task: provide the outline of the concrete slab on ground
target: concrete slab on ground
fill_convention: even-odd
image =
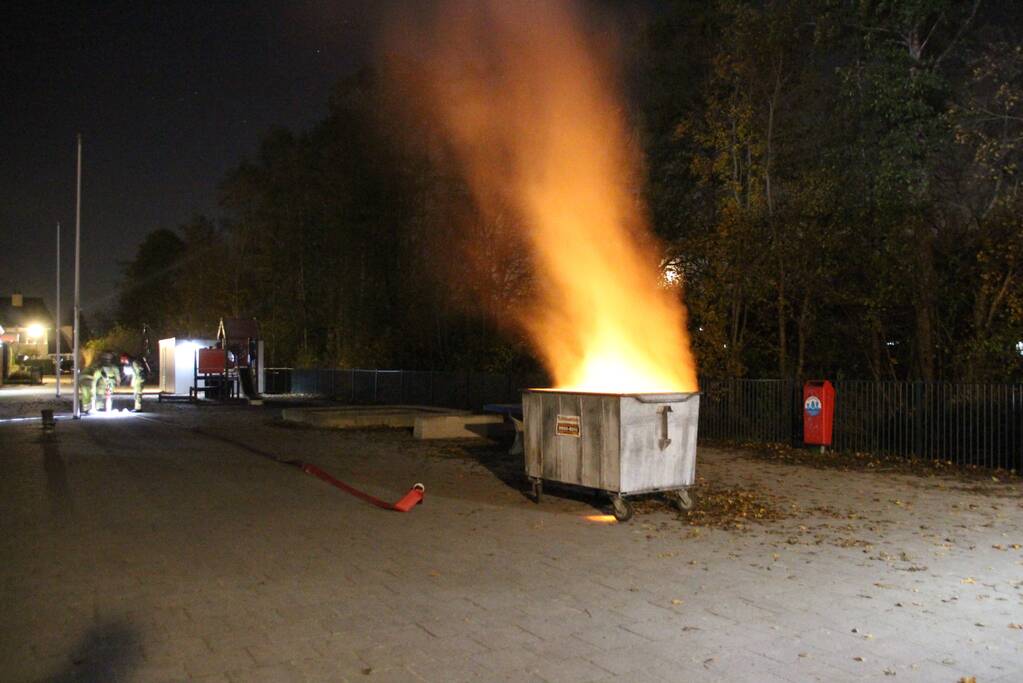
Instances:
[[[416,439],[447,439],[470,438],[497,438],[506,434],[510,431],[510,427],[506,425],[503,416],[497,415],[443,415],[439,416],[422,416],[415,419],[413,434]]]

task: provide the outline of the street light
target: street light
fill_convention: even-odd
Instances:
[[[41,339],[44,335],[45,329],[43,325],[38,323],[34,323],[27,326],[26,331],[29,339]]]

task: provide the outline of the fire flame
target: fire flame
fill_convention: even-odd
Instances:
[[[623,393],[696,391],[697,383],[679,288],[666,285],[638,191],[642,178],[608,65],[594,48],[573,5],[567,2],[479,0],[450,2],[440,12],[419,52],[427,60],[430,76],[427,95],[458,158],[475,199],[484,213],[513,212],[520,220],[538,282],[536,297],[515,316],[537,349],[560,390]]]

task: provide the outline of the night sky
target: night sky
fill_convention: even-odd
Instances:
[[[64,225],[62,309],[69,320],[73,272],[75,134],[81,131],[85,143],[82,221],[82,307],[92,317],[115,305],[120,264],[132,258],[143,236],[156,228],[174,228],[198,213],[216,213],[217,186],[224,173],[255,152],[260,136],[274,124],[300,129],[323,117],[332,84],[368,61],[378,21],[399,2],[300,0],[288,2],[125,3],[121,2],[75,3],[13,2],[0,9],[0,277],[0,296],[16,291],[53,302],[55,223]]]

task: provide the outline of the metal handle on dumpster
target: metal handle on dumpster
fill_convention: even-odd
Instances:
[[[629,397],[646,404],[657,403],[684,403],[699,395],[699,392],[683,392],[681,393],[640,394],[630,394]]]
[[[658,442],[660,449],[664,449],[671,443],[671,439],[669,437],[669,428],[668,413],[672,412],[671,406],[660,406],[657,411],[661,418],[661,437]]]

